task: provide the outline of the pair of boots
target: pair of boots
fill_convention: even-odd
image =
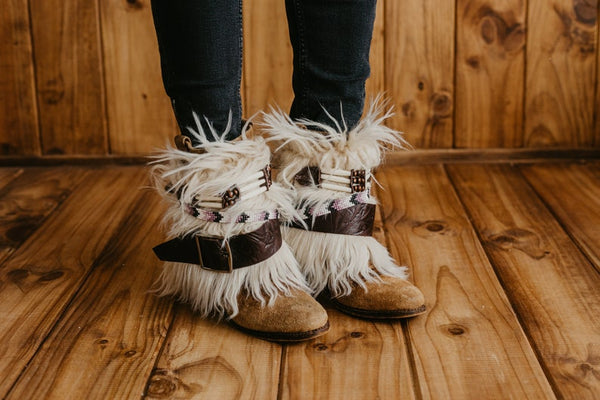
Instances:
[[[216,134],[210,142],[204,132],[191,131],[197,146],[186,136],[176,136],[176,148],[168,148],[157,157],[153,170],[157,185],[169,204],[165,219],[172,240],[155,247],[154,251],[161,260],[168,261],[159,280],[161,295],[176,295],[203,316],[214,315],[225,317],[240,330],[261,338],[274,341],[296,341],[314,338],[327,332],[329,325],[327,312],[311,295],[326,291],[339,311],[355,316],[374,319],[405,318],[426,312],[422,292],[406,280],[406,268],[397,266],[384,247],[371,236],[376,202],[369,192],[373,182],[372,169],[379,165],[386,146],[399,146],[402,142],[397,133],[382,124],[389,114],[381,115],[374,105],[359,124],[350,131],[307,121],[295,122],[282,113],[265,114],[263,127],[269,139],[250,134],[247,128],[237,140],[228,141]],[[274,142],[273,161],[279,171],[274,182],[271,172],[271,151],[267,142]]]

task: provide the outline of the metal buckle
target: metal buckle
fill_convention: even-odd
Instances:
[[[213,272],[226,273],[231,273],[233,270],[233,258],[231,248],[228,240],[225,241],[224,248],[220,246],[220,243],[216,243],[219,245],[221,254],[226,256],[228,261],[228,270],[213,269],[205,266],[202,257],[202,253],[200,244],[199,240],[199,236],[194,236],[196,244],[198,255],[200,268],[205,270]],[[216,238],[203,238],[203,240],[208,240],[218,242],[222,242],[222,239]]]

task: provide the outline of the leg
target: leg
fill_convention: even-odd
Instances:
[[[241,102],[240,93],[242,42],[242,29],[241,0],[152,0],[152,10],[160,50],[163,81],[167,93],[171,98],[176,118],[183,134],[188,134],[187,127],[196,127],[192,112],[196,112],[201,119],[202,127],[207,133],[208,125],[205,118],[213,125],[217,133],[222,133],[226,130],[230,113],[232,126],[228,138],[232,139],[239,136],[241,127]]]
[[[338,121],[344,120],[349,129],[356,125],[362,115],[365,93],[365,82],[370,73],[369,62],[369,53],[375,14],[376,0],[286,0],[286,6],[290,35],[294,53],[294,62],[293,85],[295,96],[290,113],[291,118],[305,118],[330,125],[333,123],[323,108]]]

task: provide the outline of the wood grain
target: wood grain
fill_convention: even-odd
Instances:
[[[598,35],[596,41],[596,53],[597,57],[596,66],[596,78],[595,101],[596,105],[594,111],[595,132],[594,147],[596,148],[600,148],[600,26],[597,25],[596,29]],[[599,8],[599,15],[600,13],[600,6]]]
[[[402,151],[394,151],[389,153],[386,157],[385,161],[386,165],[409,165],[449,163],[534,163],[565,160],[595,160],[600,158],[600,149],[587,148],[569,149],[544,148],[534,149],[527,148],[515,149],[489,148],[487,149],[437,149]]]
[[[287,112],[293,100],[292,83],[292,48],[290,42],[284,1],[273,0],[244,1],[244,80],[245,112],[248,117],[259,111],[267,109],[269,105],[278,106]]]
[[[573,239],[600,272],[600,163],[583,165],[575,164],[568,164],[529,166],[523,166],[521,170],[529,182],[552,211]]]
[[[530,147],[539,146],[563,146],[584,147],[593,145],[594,91],[594,82],[596,70],[597,34],[597,1],[577,0],[529,0],[527,48],[526,104],[525,145]]]
[[[326,335],[311,341],[287,347],[284,360],[280,385],[281,399],[318,399],[337,400],[390,399],[415,399],[405,343],[400,324],[376,323],[358,319],[342,314],[327,306],[331,328]]]
[[[85,174],[85,170],[66,167],[50,168],[29,168],[18,178],[6,185],[0,194],[0,264],[7,258],[37,229],[41,226],[49,215],[66,199],[82,180]]]
[[[597,399],[600,395],[600,380],[598,375],[600,351],[600,276],[576,247],[515,169],[505,166],[450,166],[449,170],[461,197],[517,313],[560,397],[568,399]]]
[[[6,167],[4,168],[0,168],[0,195],[3,193],[2,190],[5,187],[20,176],[24,172],[24,168],[10,167]]]
[[[525,32],[526,0],[512,0],[499,2],[486,0],[457,0],[456,75],[456,101],[455,146],[460,148],[513,147],[521,147],[523,142],[523,106],[525,46],[526,37]]]
[[[503,290],[496,277],[442,168],[438,166],[386,168],[377,176],[385,189],[380,195],[383,206],[384,224],[393,256],[403,264],[412,268],[412,278],[425,295],[429,313],[408,321],[408,338],[417,374],[419,389],[423,398],[450,399],[504,399],[508,398],[553,399],[554,395]]]
[[[171,320],[172,300],[158,297],[148,291],[158,274],[161,263],[150,250],[152,246],[164,240],[163,234],[156,229],[165,210],[159,206],[159,196],[149,191],[145,191],[133,201],[121,203],[120,207],[126,209],[127,215],[114,225],[115,230],[94,263],[93,270],[46,341],[28,365],[9,395],[9,399],[41,398],[48,399],[78,398],[83,399],[129,399],[139,397],[143,390]]]
[[[415,395],[407,349],[400,323],[376,323],[350,317],[335,310],[326,299],[322,299],[329,315],[330,329],[327,335],[305,344],[289,346],[285,349],[282,367],[281,399],[304,399],[308,398],[333,400],[338,399],[414,399]],[[376,212],[373,236],[385,246],[386,241],[380,213]]]
[[[193,314],[187,306],[179,305],[176,309],[176,315],[170,330],[159,360],[150,377],[145,398],[153,399],[276,399],[279,376],[281,353],[281,346],[276,344],[261,340],[240,332],[223,322],[219,323],[213,320],[203,319]]]
[[[386,1],[385,6],[385,81],[386,89],[393,103],[398,107],[397,114],[391,121],[391,126],[405,133],[409,142],[417,148],[443,147],[453,147],[453,134],[452,130],[454,101],[454,27],[455,1],[413,0],[402,1]]]
[[[127,206],[142,194],[138,188],[145,180],[145,172],[137,168],[122,167],[95,171],[86,174],[82,183],[66,201],[59,212],[52,214],[42,229],[30,236],[9,259],[0,266],[0,352],[4,361],[0,364],[0,398],[4,396],[38,348],[100,255],[111,249],[106,247],[121,222],[131,211]]]
[[[97,1],[57,0],[31,0],[30,5],[34,43],[40,126],[44,154],[106,154],[108,150],[107,140],[105,99],[100,42],[99,13]]]
[[[38,125],[38,115],[35,94],[34,68],[33,63],[29,13],[27,0],[8,0],[3,2],[0,14],[0,155],[40,155],[40,149]]]
[[[136,154],[147,153],[157,148],[162,148],[168,140],[178,132],[170,101],[164,90],[161,77],[158,47],[152,19],[149,0],[104,0],[100,2],[102,37],[104,57],[106,88],[108,99],[108,114],[110,149],[112,154]]]

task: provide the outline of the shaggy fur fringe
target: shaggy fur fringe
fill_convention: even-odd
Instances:
[[[405,149],[409,146],[400,133],[384,125],[384,121],[394,114],[380,96],[371,102],[362,120],[350,131],[332,118],[335,127],[307,120],[293,121],[287,114],[276,110],[264,115],[264,129],[271,135],[268,140],[275,143],[275,165],[279,168],[278,181],[294,191],[296,204],[318,207],[332,199],[343,198],[346,194],[317,187],[294,185],[294,176],[305,166],[318,166],[323,169],[373,169],[380,165],[386,149],[390,147]],[[407,279],[407,267],[398,267],[385,248],[373,238],[321,233],[286,227],[283,236],[293,250],[312,289],[318,293],[327,286],[334,296],[342,296],[350,293],[354,284],[364,287],[367,282],[380,281],[380,275]],[[377,201],[371,197],[373,205]]]
[[[245,126],[240,140],[225,141],[227,130],[221,136],[211,131],[214,141],[210,141],[198,123],[198,131],[190,130],[201,148],[206,151],[202,154],[189,153],[169,146],[154,156],[151,173],[155,187],[168,204],[168,208],[163,219],[163,224],[167,229],[169,237],[183,236],[193,234],[226,238],[256,230],[265,222],[239,224],[233,223],[226,224],[202,221],[185,212],[185,203],[191,203],[194,196],[214,196],[225,191],[233,185],[260,170],[270,162],[270,150],[262,137],[249,138]],[[298,264],[285,242],[281,249],[274,255],[261,263],[225,274],[203,270],[198,265],[167,263],[157,283],[158,295],[173,295],[188,303],[203,316],[213,315],[234,317],[238,311],[237,298],[243,292],[265,304],[274,302],[279,294],[289,295],[291,289],[300,289],[310,292],[298,268]],[[240,201],[226,210],[229,215],[237,216],[245,212],[278,209],[283,219],[296,218],[297,214],[289,191],[274,183],[268,191],[250,199]],[[174,194],[164,191],[168,185],[173,193],[180,191],[182,202]]]
[[[386,248],[372,237],[341,235],[309,231],[288,227],[283,227],[282,232],[284,239],[294,251],[301,269],[311,288],[315,293],[319,293],[327,287],[334,297],[349,295],[353,288],[353,284],[357,284],[366,289],[365,283],[381,281],[380,276],[390,276],[407,279],[407,268],[397,266],[395,262],[390,256]]]

